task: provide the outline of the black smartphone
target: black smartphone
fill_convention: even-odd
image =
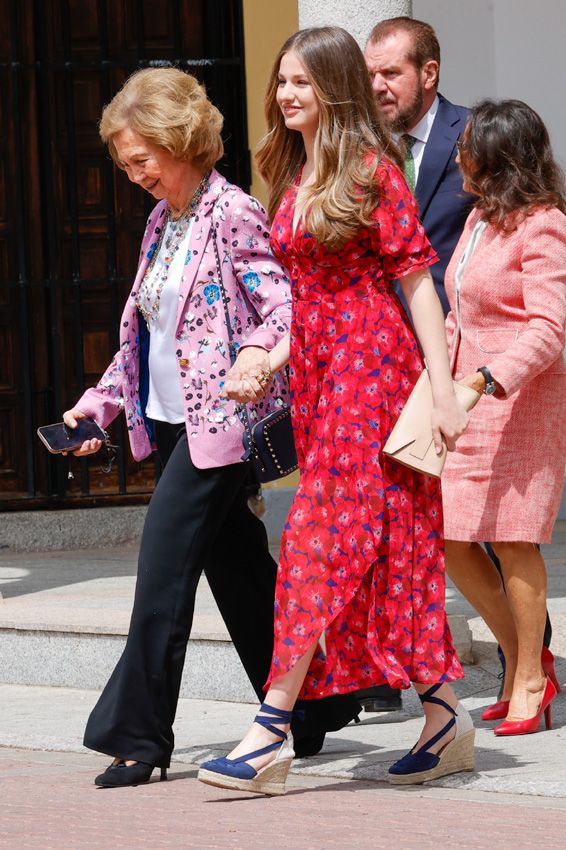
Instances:
[[[101,440],[104,444],[107,440],[107,434],[90,418],[84,418],[79,420],[76,428],[70,428],[62,422],[44,426],[38,428],[37,433],[40,439],[49,451],[54,454],[75,450],[81,447],[84,441],[95,438]]]

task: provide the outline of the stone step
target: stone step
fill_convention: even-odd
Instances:
[[[0,682],[8,684],[57,686],[72,688],[100,689],[105,684],[123,649],[128,629],[134,590],[137,550],[129,545],[108,549],[16,554],[6,554],[0,560],[0,577],[6,598],[0,604]],[[192,636],[189,643],[181,693],[184,698],[215,699],[243,702],[255,700],[255,695],[246,677],[204,577],[198,588]],[[471,661],[471,635],[464,613],[451,616],[451,625],[461,658]]]
[[[99,689],[103,687],[123,650],[128,630],[134,590],[137,548],[123,546],[112,549],[54,552],[20,555],[6,555],[0,559],[0,576],[5,598],[0,604],[0,682],[9,684],[46,685],[74,688]],[[255,700],[255,695],[245,675],[205,579],[199,584],[192,637],[189,643],[181,693],[185,698],[222,699],[245,702]]]
[[[3,516],[0,565],[0,588],[5,598],[0,603],[0,683],[26,685],[46,685],[99,690],[105,684],[123,649],[128,629],[134,590],[138,542],[146,508],[104,508],[97,509]],[[204,578],[199,585],[192,636],[189,643],[181,693],[184,698],[256,701],[254,696]],[[453,587],[447,588],[447,608],[453,636],[462,661],[473,662],[472,638],[467,619],[474,614]],[[293,490],[266,490],[267,511],[264,518],[272,546],[272,554],[277,558],[278,542]]]
[[[2,618],[0,628],[0,684],[35,685],[100,690],[108,679],[125,645],[125,635],[118,635],[102,631],[84,631],[75,626],[57,629],[47,628],[41,623],[24,628]],[[196,631],[189,642],[181,690],[182,698],[219,700],[241,702],[256,702],[256,697],[247,679],[231,641],[222,637],[204,636]],[[455,615],[449,619],[461,661],[471,660],[471,635],[466,618],[461,615]]]
[[[36,685],[99,690],[104,686],[125,644],[133,597],[137,556],[137,544],[110,548],[39,552],[6,552],[0,555],[0,585],[5,597],[0,603],[0,683],[16,685]],[[207,699],[241,702],[256,701],[207,585],[203,579],[198,589],[192,638],[189,643],[181,694],[184,698]],[[557,525],[554,545],[542,547],[549,577],[549,607],[554,627],[553,650],[556,655],[566,656],[566,522]],[[466,663],[481,662],[482,653],[493,639],[486,628],[476,619],[474,645],[468,623],[475,613],[448,582],[447,605],[450,625],[460,657]],[[276,541],[271,549],[276,554]]]
[[[0,628],[0,684],[35,685],[100,690],[106,683],[125,646],[125,637],[111,634],[33,629],[28,630]],[[182,698],[222,700],[240,702],[256,702],[256,697],[244,673],[233,645],[229,640],[212,640],[195,637],[189,643],[181,690]]]

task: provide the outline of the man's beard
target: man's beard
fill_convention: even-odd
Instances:
[[[414,94],[413,100],[402,110],[400,110],[398,114],[392,121],[390,127],[391,131],[395,133],[406,133],[414,127],[418,116],[421,111],[423,105],[424,99],[423,93],[421,89],[417,88]]]

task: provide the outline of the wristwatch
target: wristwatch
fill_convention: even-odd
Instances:
[[[476,370],[483,375],[485,382],[485,386],[484,393],[487,395],[491,395],[495,393],[496,389],[496,384],[488,368],[483,365]]]

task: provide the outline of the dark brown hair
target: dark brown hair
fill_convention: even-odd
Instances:
[[[475,206],[482,210],[484,218],[500,231],[512,231],[528,215],[538,208],[555,207],[566,213],[564,175],[554,159],[547,130],[540,116],[524,102],[517,100],[496,100],[486,99],[477,104],[471,111],[460,148],[461,171],[472,191],[480,196]]]
[[[420,70],[427,61],[434,60],[440,68],[440,48],[438,39],[432,26],[425,22],[404,16],[400,16],[380,21],[372,30],[368,38],[368,43],[376,43],[400,32],[405,32],[410,36],[412,49],[407,58],[415,64]]]
[[[303,216],[311,233],[322,243],[332,249],[340,247],[359,230],[370,223],[372,214],[379,201],[380,190],[375,178],[376,166],[383,153],[402,167],[400,154],[388,131],[382,124],[376,105],[363,55],[355,39],[345,30],[339,27],[329,26],[298,31],[285,42],[275,60],[266,92],[265,110],[268,133],[260,143],[256,156],[258,170],[270,190],[269,214],[272,219],[284,194],[306,158],[301,134],[286,127],[283,115],[276,99],[281,59],[288,51],[295,53],[303,66],[320,108],[319,124],[315,141],[316,167],[314,184],[306,190]]]

